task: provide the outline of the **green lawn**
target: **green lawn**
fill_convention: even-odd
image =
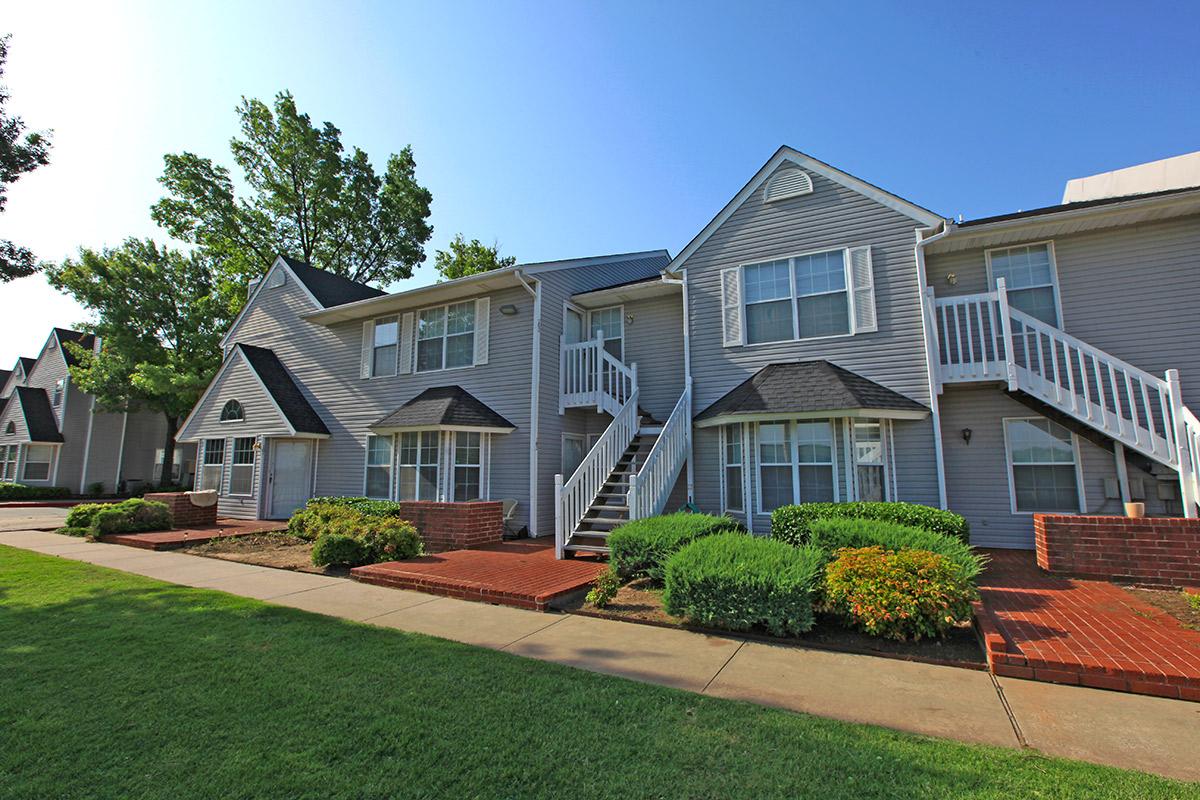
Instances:
[[[1142,775],[1011,751],[962,745],[713,699],[429,638],[339,621],[214,592],[184,588],[85,564],[0,547],[0,798],[482,797],[543,798],[768,798],[983,797],[1007,800],[1038,797],[1146,798],[1195,796],[1190,787]]]

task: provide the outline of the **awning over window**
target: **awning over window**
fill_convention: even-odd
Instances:
[[[445,386],[428,388],[395,411],[369,426],[375,433],[386,433],[410,430],[460,430],[503,433],[514,431],[516,426],[459,386]]]
[[[930,413],[927,407],[895,391],[824,360],[767,365],[695,417],[696,427],[707,427],[736,422],[784,419],[834,417],[858,417],[904,419],[922,419]]]

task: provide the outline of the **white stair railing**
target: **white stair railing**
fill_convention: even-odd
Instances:
[[[937,298],[934,302],[935,344],[941,362],[941,382],[973,381],[994,379],[1001,380],[1006,379],[1004,354],[998,304],[998,292]]]
[[[688,444],[691,428],[691,388],[689,382],[662,429],[658,438],[640,470],[629,478],[628,501],[629,519],[634,520],[655,516],[662,512],[687,458]]]
[[[603,411],[615,416],[637,386],[636,365],[627,366],[604,349],[603,338],[599,335],[594,339],[583,342],[568,344],[563,339],[560,345],[560,412],[567,407],[596,406],[598,412]]]
[[[555,475],[555,544],[557,557],[562,559],[565,546],[637,433],[639,425],[639,417],[637,408],[638,392],[636,386],[625,403],[616,413],[612,422],[585,456],[581,464],[565,483],[562,474]]]

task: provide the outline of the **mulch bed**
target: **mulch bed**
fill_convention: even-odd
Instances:
[[[1125,591],[1140,600],[1154,606],[1179,621],[1182,626],[1193,630],[1200,631],[1200,610],[1190,605],[1182,591],[1177,589],[1154,589],[1135,587],[1124,587]]]
[[[780,638],[761,632],[733,632],[716,630],[690,624],[665,612],[662,607],[661,590],[649,586],[647,581],[636,581],[621,588],[612,602],[602,610],[587,604],[581,592],[552,605],[566,612],[609,619],[724,635],[732,635],[789,645],[863,654],[985,670],[986,662],[979,641],[970,623],[965,623],[952,630],[944,640],[924,640],[916,642],[900,642],[873,637],[844,627],[839,620],[827,615],[817,614],[817,625],[809,632],[799,637]]]
[[[321,568],[313,565],[311,557],[313,543],[286,533],[249,534],[251,535],[218,539],[185,548],[187,553],[249,564],[319,574],[343,576],[349,574],[348,568],[340,567]]]

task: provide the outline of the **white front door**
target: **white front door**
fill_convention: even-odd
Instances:
[[[312,473],[312,440],[298,439],[272,439],[271,444],[271,465],[270,478],[271,484],[269,517],[273,519],[285,519],[306,503],[311,496]]]

